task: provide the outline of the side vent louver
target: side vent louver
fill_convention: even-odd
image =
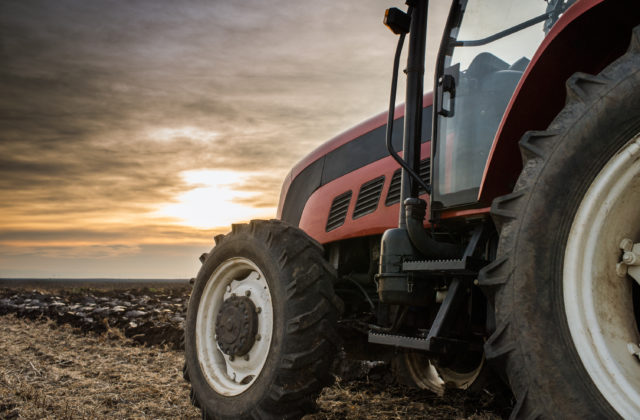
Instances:
[[[401,170],[397,169],[393,174],[387,194],[385,202],[385,206],[390,206],[400,201],[400,195],[401,189],[400,185],[401,181]],[[428,158],[420,161],[419,172],[420,177],[428,184],[430,183],[430,159]],[[426,193],[423,188],[419,188],[419,195]]]
[[[431,183],[430,182],[430,165],[431,163],[429,158],[428,158],[421,161],[420,160],[419,171],[419,175],[422,180],[427,184]],[[426,192],[423,188],[419,187],[419,195],[426,193]]]
[[[401,188],[401,170],[397,169],[393,174],[387,194],[385,202],[385,206],[389,206],[399,202],[400,198]]]
[[[353,219],[358,218],[370,213],[374,212],[377,208],[384,183],[384,176],[383,176],[367,182],[361,186],[358,196],[353,214]]]
[[[353,192],[349,191],[335,197],[332,203],[329,214],[326,226],[326,230],[327,232],[337,228],[343,225],[345,221],[351,198]]]

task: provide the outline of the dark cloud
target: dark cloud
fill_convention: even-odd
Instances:
[[[213,1],[174,2],[168,0],[117,2],[103,0],[17,1],[0,1],[0,203],[0,257],[18,241],[45,249],[47,241],[106,241],[105,255],[137,253],[146,236],[159,240],[204,242],[203,236],[187,229],[172,232],[146,224],[143,217],[189,188],[181,175],[184,171],[199,169],[232,170],[266,175],[248,179],[236,188],[253,194],[236,202],[265,209],[276,206],[282,178],[297,160],[328,138],[385,107],[395,38],[380,24],[386,1],[365,2]],[[80,249],[57,245],[47,255],[72,255]],[[111,220],[130,220],[114,227]],[[200,139],[198,133],[211,133]]]

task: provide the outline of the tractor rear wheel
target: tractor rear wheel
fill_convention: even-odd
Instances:
[[[254,221],[246,225],[234,225],[231,233],[217,238],[217,244],[206,257],[195,281],[188,307],[185,331],[185,378],[191,382],[193,404],[201,408],[204,419],[291,418],[300,417],[314,408],[316,395],[333,380],[329,372],[337,346],[335,327],[340,303],[333,290],[334,270],[323,258],[322,247],[300,230],[279,221]]]
[[[517,401],[512,418],[640,418],[640,370],[639,295],[640,270],[631,264],[621,264],[624,253],[640,242],[640,27],[636,27],[629,51],[597,75],[576,74],[567,81],[567,103],[545,132],[528,132],[520,142],[524,167],[513,192],[493,201],[492,214],[500,233],[497,259],[482,271],[479,279],[495,305],[496,329],[485,345],[486,358],[503,369]],[[632,262],[632,254],[625,261]]]

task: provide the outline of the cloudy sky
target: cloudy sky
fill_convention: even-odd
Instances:
[[[226,0],[180,2],[166,1],[3,0],[0,7],[0,277],[70,277],[189,278],[198,268],[197,256],[211,247],[214,234],[226,232],[231,222],[274,216],[282,179],[294,163],[324,141],[386,107],[396,37],[380,23],[385,7],[405,7],[401,2],[389,0],[338,1]],[[430,45],[437,45],[441,23],[430,26]],[[444,17],[442,2],[431,9]]]

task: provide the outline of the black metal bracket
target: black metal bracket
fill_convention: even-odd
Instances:
[[[451,322],[464,298],[466,287],[462,284],[462,280],[456,278],[451,282],[445,298],[439,309],[435,319],[428,333],[427,340],[430,340],[441,335],[442,331],[450,326]]]
[[[426,337],[414,337],[398,335],[384,334],[373,332],[369,332],[368,337],[368,342],[371,343],[424,351],[433,353],[444,354],[454,351],[481,350],[481,345],[476,345],[472,342],[439,336],[441,333],[450,327],[459,308],[465,300],[466,286],[462,280],[458,279],[454,279],[450,286],[446,296]]]
[[[438,79],[438,96],[439,100],[437,106],[437,113],[442,116],[447,117],[453,117],[455,113],[455,100],[456,88],[454,75],[449,74],[445,74]],[[448,105],[445,109],[445,94],[449,94],[447,98]]]

